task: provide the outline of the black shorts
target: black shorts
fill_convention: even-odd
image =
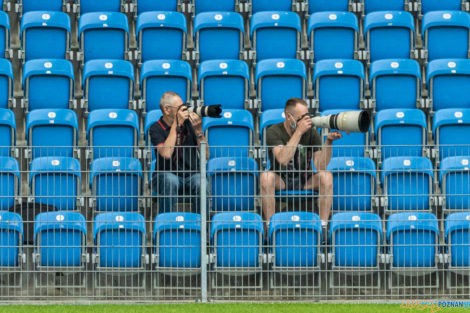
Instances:
[[[286,187],[284,190],[290,191],[293,190],[304,190],[304,187],[307,182],[313,175],[313,173],[289,173],[283,172],[285,173],[278,173],[278,174],[284,182]]]

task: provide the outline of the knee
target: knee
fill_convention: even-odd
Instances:
[[[161,175],[160,173],[159,180],[158,178],[161,187],[166,188],[179,188],[179,180],[178,176],[172,173],[162,173]]]
[[[323,187],[330,188],[333,186],[333,176],[331,172],[327,171],[323,171],[318,174],[319,175],[320,183]]]
[[[263,192],[264,193],[266,193],[270,191],[273,192],[275,188],[275,177],[273,173],[271,172],[263,172],[260,177],[260,181],[261,189]]]

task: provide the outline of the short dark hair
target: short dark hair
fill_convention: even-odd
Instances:
[[[285,111],[287,111],[293,109],[298,104],[304,105],[304,106],[308,107],[306,101],[300,98],[294,98],[296,97],[288,99],[285,105]]]

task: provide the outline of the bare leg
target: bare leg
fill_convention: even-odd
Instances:
[[[262,202],[262,208],[265,220],[269,223],[271,217],[275,211],[275,200],[274,195],[276,190],[285,189],[285,184],[279,175],[278,175],[273,172],[262,172],[260,179]]]
[[[328,221],[332,205],[333,185],[333,177],[331,172],[326,171],[322,171],[315,174],[309,179],[303,189],[311,189],[318,190],[319,194],[319,213],[321,221]]]

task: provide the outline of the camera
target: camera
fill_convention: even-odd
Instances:
[[[193,112],[197,114],[202,117],[222,118],[221,117],[222,109],[220,104],[215,104],[217,105],[199,106],[198,107],[194,106],[186,105],[182,105],[182,109],[184,110],[188,110],[189,112]]]
[[[323,128],[334,129],[346,132],[347,133],[357,133],[361,132],[364,133],[368,131],[370,126],[371,120],[370,114],[366,111],[346,111],[341,113],[318,117],[313,117],[312,122],[314,126]]]

